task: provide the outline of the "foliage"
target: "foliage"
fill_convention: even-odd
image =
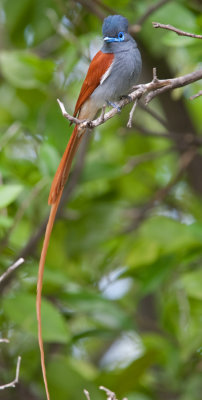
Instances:
[[[176,180],[182,153],[191,151],[194,144],[185,140],[187,135],[196,135],[200,138],[202,118],[202,96],[190,102],[189,97],[200,91],[201,83],[197,83],[157,98],[148,106],[166,122],[162,124],[141,107],[136,110],[134,127],[130,130],[126,128],[130,107],[93,132],[79,179],[72,174],[70,180],[73,185],[70,197],[63,207],[54,228],[46,264],[43,294],[43,330],[51,399],[82,399],[84,387],[89,390],[92,399],[104,396],[97,388],[103,384],[116,392],[118,398],[126,397],[130,400],[178,399],[182,400],[199,399],[202,391],[201,375],[202,321],[201,260],[202,256],[201,167],[200,144],[196,147],[197,155]],[[4,399],[43,399],[44,393],[36,331],[35,299],[38,263],[43,236],[43,224],[48,213],[47,200],[51,181],[72,130],[60,113],[56,98],[63,100],[68,111],[72,113],[91,56],[100,45],[101,21],[98,17],[109,14],[108,8],[129,18],[130,24],[134,24],[154,2],[125,0],[86,1],[20,0],[14,2],[4,0],[1,10],[0,93],[0,144],[1,152],[0,223],[1,273],[21,254],[25,254],[25,262],[16,273],[2,285],[1,309],[1,335],[10,339],[10,344],[1,344],[1,384],[9,382],[15,374],[15,361],[18,355],[22,356],[20,382],[15,388],[3,391]],[[181,29],[200,34],[202,29],[201,5],[198,1],[179,0],[165,4],[146,19],[136,37],[143,56],[142,82],[152,78],[152,67],[156,66],[160,78],[179,76],[199,68],[201,61],[201,41],[178,36],[171,32],[153,29],[151,22],[169,23]],[[35,241],[35,235],[41,227],[41,233]],[[169,139],[162,137],[165,132],[171,135]],[[165,195],[160,190],[167,187]]]

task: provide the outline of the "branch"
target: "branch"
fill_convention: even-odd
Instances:
[[[0,284],[15,270],[23,263],[24,263],[24,259],[23,258],[19,258],[16,262],[7,269],[0,277]]]
[[[5,338],[0,338],[0,343],[9,343],[9,340]]]
[[[105,391],[105,392],[107,396],[107,400],[117,400],[116,395],[116,394],[107,388],[103,386],[100,386],[99,389]]]
[[[160,0],[160,1],[153,5],[149,7],[146,11],[135,23],[136,24],[131,25],[129,29],[131,34],[133,34],[139,32],[141,29],[141,27],[143,24],[148,18],[148,17],[160,8],[170,1],[171,0]]]
[[[160,80],[156,76],[155,68],[153,71],[153,80],[149,83],[137,85],[132,89],[134,89],[130,94],[130,96],[125,97],[118,102],[117,103],[117,108],[113,108],[105,114],[102,113],[100,117],[92,121],[82,121],[78,119],[73,117],[69,114],[66,111],[63,103],[58,100],[59,105],[61,109],[63,116],[69,120],[69,121],[79,125],[79,130],[86,128],[92,129],[104,123],[108,120],[115,116],[119,111],[118,109],[122,109],[124,107],[129,103],[138,101],[141,97],[145,96],[145,103],[148,104],[153,98],[162,93],[167,91],[182,87],[199,80],[202,79],[202,68],[196,71],[186,75],[177,78]]]
[[[192,100],[198,97],[202,96],[202,90],[200,91],[196,94],[190,97],[190,100]]]
[[[127,174],[131,172],[135,167],[142,163],[154,160],[158,158],[159,160],[159,158],[171,153],[172,152],[177,149],[175,147],[172,147],[162,150],[144,153],[136,156],[135,157],[131,157],[124,167],[124,172]]]
[[[148,215],[148,214],[155,205],[164,200],[171,190],[174,187],[181,177],[185,170],[190,164],[194,158],[196,153],[196,149],[191,149],[183,154],[180,158],[179,163],[179,168],[176,174],[165,187],[159,189],[155,194],[141,209],[136,212],[133,218],[133,220],[130,224],[122,233],[126,234],[131,232],[134,230],[136,230],[145,219]]]
[[[149,114],[150,115],[160,123],[164,128],[169,129],[169,126],[166,120],[161,116],[154,110],[147,106],[141,101],[139,103],[139,107]]]
[[[16,372],[15,379],[9,383],[0,386],[0,390],[4,390],[4,389],[12,387],[14,388],[19,381],[19,376],[20,368],[21,358],[22,357],[18,356],[16,368]]]
[[[127,125],[128,128],[132,128],[132,121],[133,117],[137,104],[137,99],[136,99],[131,110],[129,115],[129,119]]]
[[[159,81],[156,77],[152,82],[136,86],[134,91],[130,95],[121,100],[118,104],[120,108],[122,108],[131,102],[135,102],[135,100],[150,92],[154,94],[153,98],[154,97],[159,94],[160,88],[165,90],[170,90],[179,87],[187,85],[202,78],[202,69],[199,70],[181,77],[167,80],[163,80]],[[69,199],[73,191],[76,186],[81,173],[84,161],[86,149],[85,138],[81,144],[81,156],[77,158],[75,169],[72,173],[68,184],[62,198],[62,205],[58,214],[59,215],[62,209]],[[47,223],[47,217],[39,227],[37,232],[32,236],[26,245],[21,251],[19,257],[26,257],[34,253],[37,245],[43,234]],[[118,112],[117,108],[112,108],[108,113],[104,114],[104,109],[103,109],[100,117],[93,121],[86,121],[84,122],[77,119],[73,121],[80,124],[80,127],[88,127],[93,128],[104,123],[109,119],[115,116]],[[140,103],[140,106],[146,110],[150,113],[155,117],[154,112]],[[59,101],[60,107],[62,104],[61,110],[68,115],[63,104]],[[166,122],[158,117],[159,121],[162,125],[166,125]],[[85,137],[87,141],[89,135]],[[72,117],[71,120],[72,123]]]
[[[202,137],[194,135],[194,134],[186,132],[182,135],[180,132],[176,132],[167,130],[167,133],[162,132],[158,132],[158,133],[147,128],[135,122],[134,127],[137,131],[136,134],[139,134],[145,136],[152,137],[156,137],[171,140],[176,139],[181,142],[181,147],[182,149],[182,144],[186,148],[190,147],[191,145],[200,146],[202,145]],[[128,134],[128,130],[125,130],[124,133],[125,135]]]
[[[46,179],[42,179],[36,184],[30,192],[25,198],[22,202],[16,213],[12,226],[8,229],[5,235],[0,241],[0,251],[1,253],[2,248],[6,247],[8,243],[10,237],[13,232],[23,217],[25,212],[28,208],[33,200],[38,196],[40,192],[44,187],[46,183]]]
[[[102,21],[106,16],[105,12],[103,12],[100,8],[99,4],[96,4],[97,2],[86,0],[72,0],[76,3],[78,3],[78,2],[84,7],[92,13],[94,14]]]
[[[154,28],[160,28],[172,31],[176,33],[177,35],[181,36],[185,36],[194,38],[198,39],[202,39],[202,35],[199,35],[191,33],[186,32],[174,27],[174,26],[168,24],[168,25],[163,24],[156,22],[152,22]]]

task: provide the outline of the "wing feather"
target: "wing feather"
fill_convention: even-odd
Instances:
[[[108,77],[107,73],[111,66],[114,59],[114,54],[112,53],[104,53],[100,50],[94,57],[90,64],[87,74],[82,86],[77,102],[75,108],[74,115],[75,117],[79,113],[80,109],[84,103],[90,96],[93,92],[99,85],[104,75]]]

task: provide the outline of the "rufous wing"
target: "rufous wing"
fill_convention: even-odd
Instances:
[[[100,50],[94,57],[91,62],[85,79],[81,88],[81,89],[75,108],[74,112],[74,116],[77,116],[82,106],[85,102],[99,85],[101,80],[102,80],[103,75],[105,74],[112,64],[114,59],[114,54],[112,53],[104,53]]]

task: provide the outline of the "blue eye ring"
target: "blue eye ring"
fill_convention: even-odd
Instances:
[[[120,41],[124,41],[124,33],[123,32],[119,32],[118,35],[119,42]]]
[[[123,32],[119,32],[117,36],[118,37],[109,37],[107,36],[103,38],[104,40],[104,42],[109,43],[116,42],[120,42],[124,41],[124,34]]]

